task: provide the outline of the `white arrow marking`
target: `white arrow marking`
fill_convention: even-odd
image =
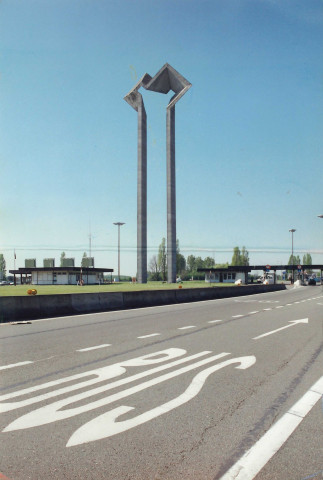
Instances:
[[[277,332],[288,328],[301,323],[305,324],[308,323],[308,318],[304,319],[302,319],[288,322],[291,324],[280,328],[263,334],[253,338],[255,340],[262,338],[269,335],[273,334]]]
[[[205,382],[210,374],[231,364],[238,363],[240,364],[234,368],[241,369],[246,369],[253,365],[256,361],[255,356],[244,356],[246,357],[234,358],[210,367],[197,374],[193,379],[188,387],[182,394],[175,398],[142,414],[128,420],[116,422],[118,417],[134,409],[134,407],[126,406],[121,406],[99,416],[79,428],[71,437],[66,446],[69,447],[105,438],[107,438],[130,429],[147,422],[180,406],[186,403],[195,397],[201,390]]]

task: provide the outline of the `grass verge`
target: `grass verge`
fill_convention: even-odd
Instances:
[[[27,290],[32,289],[36,289],[38,295],[68,294],[79,293],[90,293],[113,292],[133,291],[154,290],[162,290],[184,288],[206,288],[232,286],[234,284],[224,284],[222,283],[210,284],[203,281],[188,281],[181,284],[171,284],[159,282],[148,282],[147,284],[117,283],[102,285],[86,285],[82,287],[75,285],[20,285],[0,286],[0,297],[7,296],[23,296],[28,295]]]

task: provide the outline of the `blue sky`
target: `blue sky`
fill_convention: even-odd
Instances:
[[[17,255],[16,267],[24,266],[24,258],[36,258],[39,267],[45,257],[55,257],[57,266],[62,250],[80,264],[83,251],[89,252],[89,233],[91,227],[92,249],[96,266],[117,269],[117,220],[127,223],[121,229],[121,273],[136,274],[137,113],[122,99],[145,72],[153,76],[167,61],[193,84],[176,106],[177,235],[183,255],[215,256],[216,262],[231,261],[233,246],[245,246],[250,251],[250,263],[287,263],[291,248],[290,228],[295,228],[294,245],[296,253],[311,252],[314,263],[323,263],[323,220],[316,217],[323,212],[322,182],[323,178],[322,138],[323,4],[321,0],[65,0],[3,0],[0,5],[1,82],[0,97],[0,165],[2,184],[0,211],[0,252],[4,253],[8,268],[13,268],[13,249]],[[166,192],[165,109],[170,96],[143,91],[148,120],[148,258],[156,253],[162,237],[166,237]]]

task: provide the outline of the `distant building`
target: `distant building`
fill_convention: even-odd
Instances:
[[[16,274],[20,277],[19,283],[27,283],[35,285],[73,285],[82,284],[87,285],[102,284],[104,280],[104,272],[112,273],[113,269],[106,268],[72,267],[65,266],[63,267],[42,267],[20,268],[17,270],[10,270],[10,273],[13,274],[16,282]]]
[[[243,272],[227,271],[227,268],[226,270],[212,271],[205,271],[205,282],[210,283],[234,283],[238,280],[241,280],[244,284],[245,280],[245,273]]]

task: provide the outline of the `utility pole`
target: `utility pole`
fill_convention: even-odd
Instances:
[[[116,222],[113,224],[118,226],[118,280],[120,283],[120,226],[124,225],[126,223],[122,222]]]
[[[294,267],[294,263],[293,246],[293,235],[295,231],[296,233],[296,229],[291,229],[288,231],[292,233],[292,263],[293,267]],[[294,268],[292,270],[292,282],[294,285]]]

